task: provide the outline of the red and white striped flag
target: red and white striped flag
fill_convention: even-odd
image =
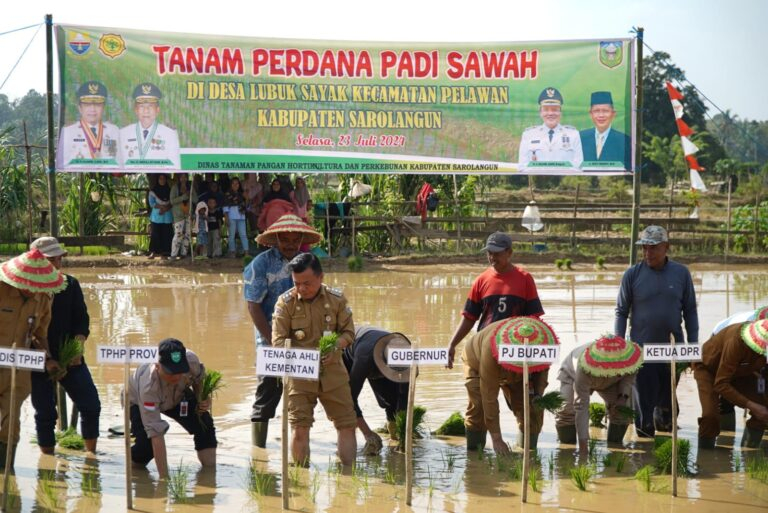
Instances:
[[[682,103],[684,96],[670,82],[666,82],[666,86],[670,99],[676,120],[677,127],[687,164],[689,168],[691,188],[704,192],[708,191],[698,171],[704,171],[693,154],[698,153],[698,148],[690,139],[694,132],[682,119],[684,112],[684,107]]]

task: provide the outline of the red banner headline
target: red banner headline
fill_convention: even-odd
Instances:
[[[539,50],[509,51],[450,51],[445,54],[445,62],[441,60],[440,51],[401,51],[383,50],[378,53],[378,68],[374,70],[372,55],[366,50],[348,50],[274,49],[256,48],[251,51],[250,69],[240,48],[196,47],[182,47],[166,45],[153,45],[152,50],[155,56],[158,74],[201,75],[225,75],[244,76],[247,70],[253,76],[286,77],[365,78],[373,78],[376,70],[377,78],[424,79],[436,79],[442,72],[441,65],[445,65],[445,75],[453,80],[472,79],[534,79],[538,77]]]

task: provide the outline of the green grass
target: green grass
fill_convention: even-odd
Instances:
[[[552,391],[534,399],[533,404],[541,410],[545,410],[555,414],[564,404],[564,397],[557,391]]]
[[[532,491],[539,493],[540,491],[540,482],[541,484],[540,475],[540,470],[538,466],[533,466],[529,469],[528,476],[528,483]]]
[[[276,480],[275,475],[257,468],[255,462],[251,462],[246,479],[247,491],[252,498],[257,499],[274,494],[276,489]]]
[[[590,403],[589,407],[589,411],[590,425],[594,427],[604,427],[603,423],[606,413],[606,409],[604,404],[600,403]]]
[[[626,453],[620,453],[620,454],[617,459],[616,466],[616,472],[618,473],[622,473],[627,460],[627,456]]]
[[[571,480],[580,491],[586,491],[589,482],[593,476],[593,472],[592,468],[588,465],[580,465],[570,469]]]
[[[221,372],[211,369],[206,371],[205,375],[200,386],[200,390],[198,396],[198,402],[204,401],[210,398],[217,393],[217,391],[225,386],[222,380],[222,376]]]
[[[327,335],[323,335],[319,340],[318,345],[321,355],[324,356],[331,352],[335,350],[337,346],[338,337],[339,337],[338,333],[333,332]]]
[[[75,450],[83,450],[85,446],[83,437],[79,434],[74,426],[70,426],[65,432],[57,431],[55,434],[56,442],[60,447]]]
[[[178,466],[170,470],[167,483],[168,489],[168,494],[171,501],[176,504],[188,503],[190,499],[187,491],[187,487],[189,483],[189,470],[180,462]]]
[[[354,256],[349,256],[347,260],[347,266],[350,272],[358,272],[362,271],[363,267],[363,261],[362,256],[356,255]]]
[[[420,438],[424,436],[424,418],[427,411],[425,407],[417,405],[418,406],[414,406],[412,432],[414,438]],[[399,411],[396,415],[395,420],[396,426],[396,430],[398,437],[398,450],[404,450],[405,446],[407,417],[405,411]]]
[[[626,406],[617,406],[616,410],[619,415],[625,420],[629,423],[633,422],[637,418],[639,414],[635,410],[630,407]]]
[[[650,465],[647,465],[637,471],[634,477],[637,481],[641,483],[646,492],[650,492],[653,488],[652,477],[654,474],[654,467]]]
[[[758,455],[756,456],[745,459],[745,469],[748,476],[764,484],[768,484],[768,458],[758,451]]]
[[[37,482],[37,493],[42,503],[52,510],[56,511],[61,508],[61,503],[56,478],[56,473],[52,470],[42,470],[39,474],[39,478]]]
[[[23,243],[0,243],[0,254],[5,255],[9,255],[14,256],[18,255],[27,251],[28,249],[27,245]]]
[[[671,473],[672,463],[672,439],[657,438],[655,443],[654,456],[656,460],[654,466],[659,473],[666,474]],[[683,439],[677,439],[677,471],[680,476],[688,476],[693,474],[692,466],[690,455],[690,441]]]
[[[69,367],[76,358],[84,356],[84,345],[82,341],[74,338],[68,338],[62,342],[59,348],[59,353],[58,360],[59,368],[51,378],[55,380],[59,380],[66,376]]]
[[[451,436],[464,436],[466,432],[463,415],[457,411],[450,415],[448,419],[436,430],[436,435]]]

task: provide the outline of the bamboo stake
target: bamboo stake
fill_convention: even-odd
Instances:
[[[678,454],[677,439],[677,411],[676,388],[677,384],[676,369],[676,361],[673,355],[670,363],[671,369],[671,393],[672,425],[672,466],[671,470],[672,480],[672,495],[677,498],[677,458]],[[674,336],[670,335],[670,344],[674,347],[675,343]]]
[[[126,501],[128,510],[133,510],[132,489],[132,469],[131,446],[130,423],[130,397],[129,390],[130,368],[130,346],[126,344],[126,354],[124,366],[124,395],[123,399],[124,407],[124,434],[125,456],[126,468],[125,466],[126,486]]]
[[[406,504],[411,507],[412,503],[413,473],[413,420],[415,396],[417,365],[414,360],[410,368],[408,397],[406,423],[405,443],[406,451]],[[415,350],[415,343],[413,347]]]
[[[285,511],[289,509],[289,489],[288,454],[289,440],[288,411],[288,385],[287,380],[284,376],[283,381],[282,406],[282,445],[281,449],[282,453],[281,473],[282,487],[281,493],[282,499],[282,507]],[[290,349],[291,343],[291,339],[285,339],[285,351]]]
[[[3,483],[3,491],[2,510],[7,512],[9,495],[8,490],[9,486],[10,468],[13,464],[14,442],[14,426],[16,419],[15,411],[16,395],[16,365],[15,358],[11,368],[11,383],[10,402],[8,416],[8,437],[5,458],[5,462]],[[11,349],[15,352],[18,344],[14,341]],[[29,322],[30,326],[29,331],[31,332],[33,317],[29,317]]]
[[[530,414],[529,387],[528,364],[527,357],[523,361],[523,384],[524,406],[523,461],[523,469],[521,499],[522,503],[527,503],[527,494],[529,466]],[[528,338],[523,338],[523,346],[527,348]]]

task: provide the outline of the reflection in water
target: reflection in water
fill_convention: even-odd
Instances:
[[[242,297],[241,275],[121,269],[110,273],[72,269],[82,283],[93,328],[85,351],[103,404],[98,460],[86,459],[81,452],[57,449],[56,457],[38,456],[36,445],[26,443],[35,432],[30,402],[22,410],[22,440],[18,450],[16,471],[20,497],[15,510],[119,511],[125,508],[123,439],[106,437],[106,427],[122,423],[121,395],[123,367],[95,365],[95,346],[105,344],[151,345],[168,336],[175,336],[197,352],[208,367],[222,371],[227,385],[213,401],[219,445],[217,471],[201,470],[188,435],[173,423],[166,439],[171,467],[185,466],[190,474],[191,505],[167,504],[168,487],[158,479],[152,463],[148,470],[133,469],[134,507],[147,511],[280,511],[280,417],[273,420],[266,450],[251,448],[249,413],[255,387],[253,331]],[[404,333],[423,347],[446,346],[459,319],[470,285],[483,266],[446,265],[396,268],[364,273],[326,273],[327,284],[343,288],[359,325],[368,324]],[[570,480],[569,469],[578,464],[572,447],[557,444],[553,416],[546,415],[538,451],[539,492],[529,492],[529,509],[563,507],[593,511],[615,511],[666,510],[670,509],[669,477],[654,477],[654,487],[668,493],[645,493],[631,477],[639,469],[653,461],[650,441],[639,442],[629,433],[624,448],[606,448],[604,430],[594,428],[592,436],[598,439],[591,461],[597,472],[587,493],[578,491]],[[491,450],[467,457],[463,438],[431,437],[415,443],[413,509],[420,511],[490,511],[515,505],[520,499],[519,455],[506,463],[497,461]],[[335,459],[336,432],[321,412],[312,431],[312,467],[292,471],[291,508],[306,511],[343,511],[363,505],[370,512],[410,511],[405,504],[404,455],[386,447],[379,457],[359,457],[357,472],[340,474]],[[548,320],[562,342],[562,355],[612,329],[616,296],[623,269],[564,273],[548,267],[531,267]],[[745,453],[725,450],[696,454],[697,476],[682,480],[675,510],[690,511],[713,508],[746,511],[768,502],[768,488],[743,475]],[[768,277],[762,269],[743,267],[694,266],[692,270],[699,308],[701,340],[705,340],[717,322],[728,315],[768,303]],[[416,386],[417,403],[427,406],[427,427],[433,431],[454,411],[464,412],[466,399],[460,362],[453,370],[423,366]],[[679,434],[696,445],[697,389],[691,375],[684,375],[678,389],[681,410]],[[275,477],[273,493],[254,498],[248,489],[248,474],[252,459],[259,470]],[[359,399],[371,426],[384,425],[385,417],[367,386]],[[501,418],[505,439],[515,439],[516,424],[511,413],[502,407]],[[556,386],[555,370],[549,372],[550,390]],[[50,494],[59,504],[56,509],[46,502]],[[738,416],[739,438],[744,421]]]

